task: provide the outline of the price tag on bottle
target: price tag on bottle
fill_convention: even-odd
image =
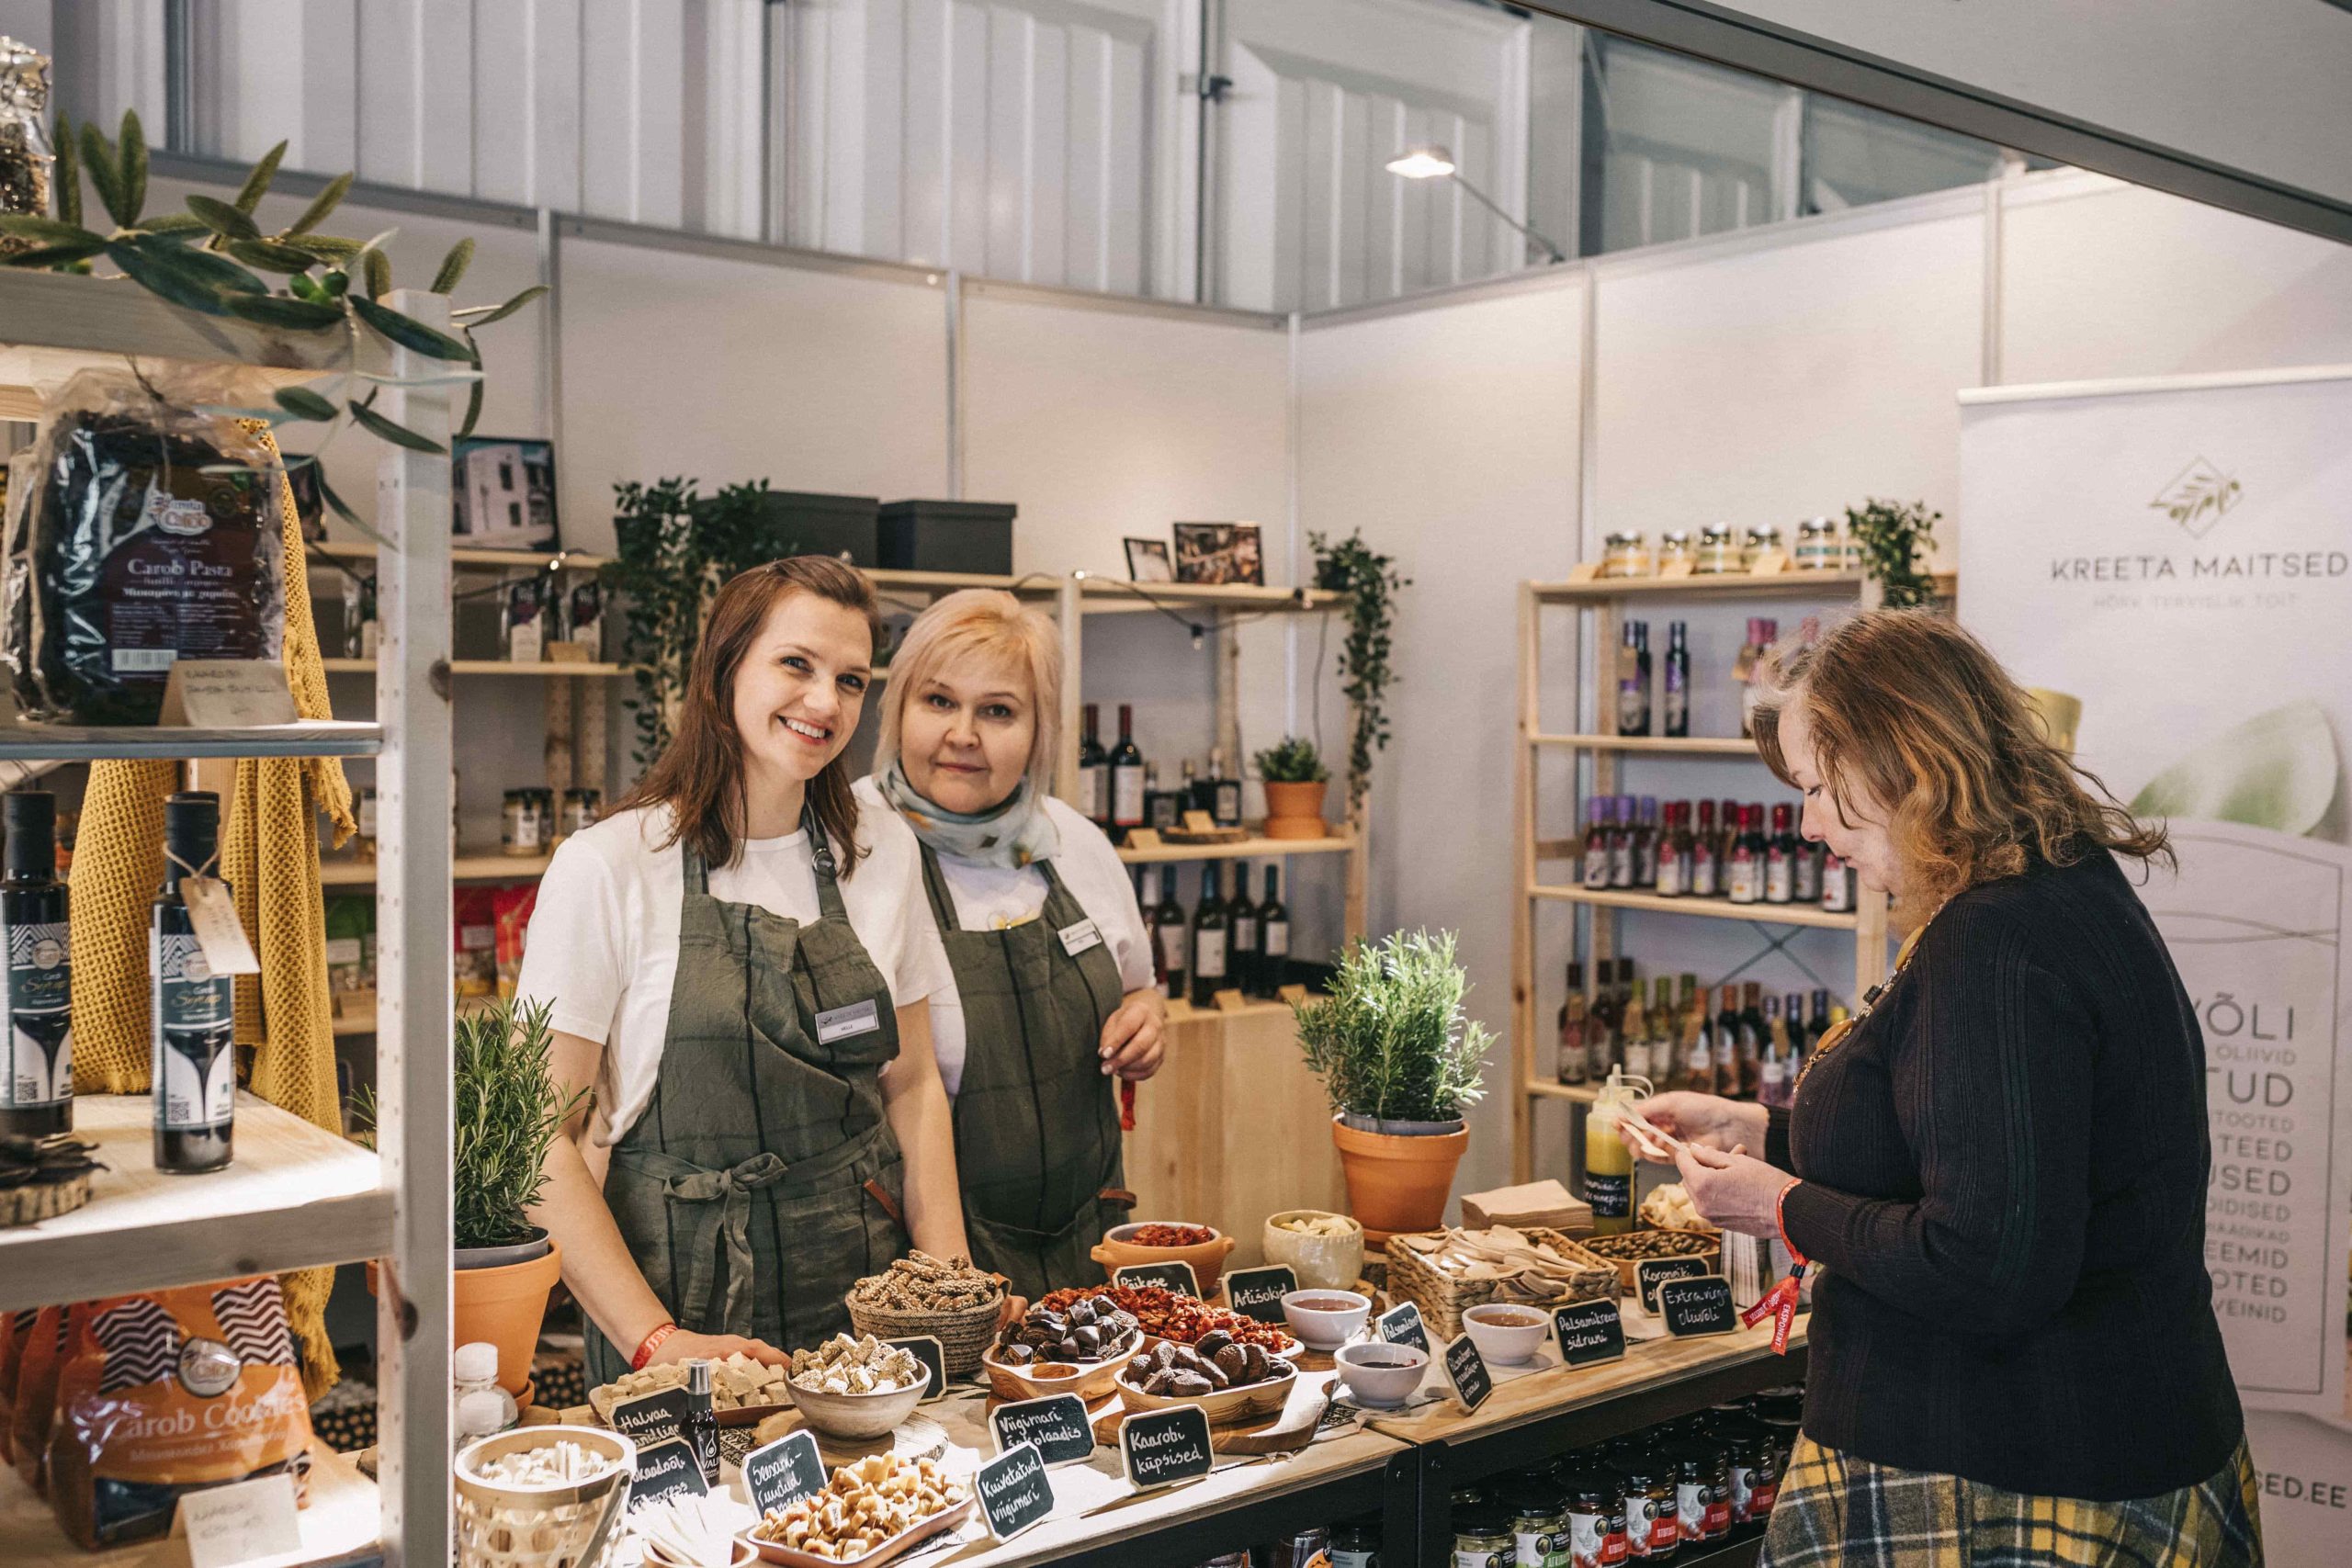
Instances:
[[[228,885],[215,877],[184,875],[180,886],[195,936],[205,961],[214,976],[259,974],[260,965],[237,914]]]

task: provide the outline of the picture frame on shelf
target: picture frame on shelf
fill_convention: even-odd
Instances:
[[[1124,541],[1130,581],[1138,583],[1168,583],[1175,581],[1169,542],[1165,540],[1128,536]]]
[[[1205,585],[1245,584],[1262,587],[1264,581],[1264,564],[1260,526],[1253,523],[1179,523],[1174,524],[1176,581],[1182,583]]]
[[[468,436],[456,438],[452,446],[453,539],[461,546],[481,548],[531,549],[553,554],[560,547],[552,442],[537,438]]]

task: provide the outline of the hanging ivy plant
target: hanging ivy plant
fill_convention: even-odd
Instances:
[[[1395,570],[1393,558],[1375,551],[1363,542],[1360,530],[1335,543],[1320,533],[1309,533],[1309,545],[1316,554],[1317,587],[1347,594],[1348,633],[1336,668],[1344,692],[1353,707],[1354,722],[1350,749],[1348,789],[1350,818],[1358,817],[1366,793],[1374,751],[1384,749],[1391,737],[1384,700],[1395,678],[1390,660],[1395,593],[1411,582]]]
[[[1935,526],[1941,515],[1923,502],[1902,503],[1871,499],[1860,508],[1847,508],[1848,529],[1861,543],[1865,575],[1880,582],[1883,607],[1906,608],[1932,604],[1938,597],[1933,578],[1926,564],[1932,556]]]

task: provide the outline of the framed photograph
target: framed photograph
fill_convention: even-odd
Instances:
[[[1167,541],[1148,538],[1128,537],[1124,541],[1131,581],[1141,583],[1166,583],[1174,581],[1170,547]]]
[[[1173,525],[1175,547],[1175,575],[1178,582],[1208,585],[1237,584],[1262,585],[1264,568],[1259,525],[1244,523],[1178,523]]]
[[[524,548],[553,552],[560,547],[552,444],[547,440],[473,436],[457,439],[453,446],[453,538],[458,545],[486,548]]]

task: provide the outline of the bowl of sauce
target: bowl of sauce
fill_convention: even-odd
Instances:
[[[1362,1333],[1369,1317],[1370,1299],[1355,1292],[1311,1289],[1286,1293],[1282,1302],[1284,1317],[1293,1334],[1311,1349],[1332,1350],[1354,1338]]]

